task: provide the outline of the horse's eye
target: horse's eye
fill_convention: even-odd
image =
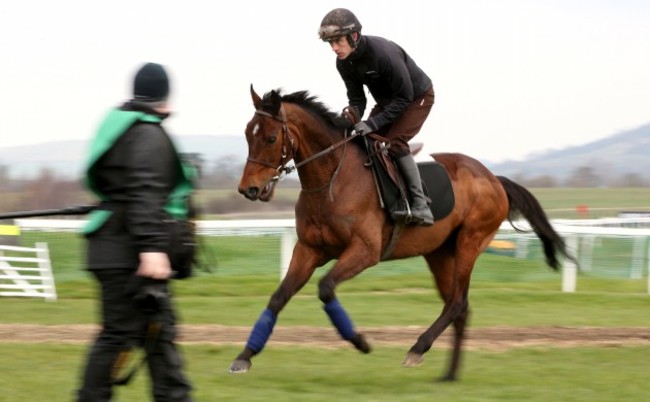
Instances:
[[[277,138],[278,137],[273,136],[272,137],[268,137],[266,140],[268,144],[274,144],[276,142]]]

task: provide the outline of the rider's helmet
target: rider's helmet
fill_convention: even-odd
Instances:
[[[326,14],[321,23],[318,33],[321,40],[328,42],[346,36],[350,45],[354,48],[356,44],[353,38],[352,33],[356,32],[361,33],[362,26],[357,18],[350,10],[342,8],[337,8]]]

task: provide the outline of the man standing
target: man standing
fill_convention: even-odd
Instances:
[[[408,143],[421,129],[434,103],[434,93],[431,80],[402,48],[393,42],[377,36],[361,35],[361,25],[355,15],[347,9],[338,8],[331,11],[323,18],[319,31],[319,38],[328,43],[337,56],[336,66],[346,86],[349,106],[358,109],[359,116],[363,116],[367,101],[363,87],[365,84],[376,103],[367,120],[355,124],[355,131],[361,136],[374,131],[391,141],[391,146],[388,151],[395,161],[406,183],[409,196],[411,217],[408,211],[399,211],[393,215],[420,225],[431,226],[434,220],[423,191],[418,168],[410,150]]]
[[[192,188],[192,171],[182,163],[170,138],[161,124],[169,115],[169,79],[162,65],[147,62],[134,76],[133,99],[110,111],[102,123],[92,143],[86,173],[85,184],[101,201],[99,208],[92,212],[86,229],[88,269],[98,281],[100,292],[101,329],[88,355],[81,386],[77,393],[78,402],[98,402],[111,400],[114,385],[120,382],[124,361],[135,347],[143,347],[151,377],[153,399],[158,402],[190,402],[191,386],[182,371],[182,360],[176,345],[176,320],[168,282],[173,275],[170,259],[170,221],[187,219],[189,204],[188,198]]]

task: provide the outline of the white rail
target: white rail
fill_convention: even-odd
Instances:
[[[0,245],[0,296],[29,297],[40,297],[50,300],[56,300],[57,296],[54,279],[52,271],[48,248],[46,243],[36,243],[35,248],[8,246],[4,246]]]
[[[650,218],[635,217],[631,218],[613,218],[582,220],[552,220],[553,227],[566,239],[570,251],[576,251],[579,244],[591,253],[593,236],[604,236],[623,237],[634,239],[633,261],[637,261],[633,272],[641,278],[646,271],[648,278],[648,291],[650,295],[650,240]],[[269,219],[265,220],[244,220],[198,221],[197,226],[199,235],[218,236],[276,234],[282,236],[280,259],[280,276],[284,277],[288,268],[292,253],[293,246],[296,240],[294,219]],[[24,231],[37,230],[78,231],[84,226],[85,220],[19,219],[14,222]],[[578,269],[570,261],[565,261],[563,267],[563,280],[562,289],[566,292],[573,292],[576,288],[576,278]],[[508,222],[504,222],[499,229],[502,234],[513,234],[515,228]],[[535,235],[523,235],[517,246],[525,249],[527,242]],[[522,230],[532,230],[526,221],[516,221],[513,225]],[[590,261],[591,256],[581,256],[580,261]],[[647,266],[642,266],[645,260]]]

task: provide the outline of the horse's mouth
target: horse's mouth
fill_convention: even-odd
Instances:
[[[249,200],[254,201],[258,201],[267,202],[271,200],[273,196],[275,187],[277,180],[270,179],[263,187],[253,186],[239,187],[238,190],[242,195]]]
[[[262,189],[258,197],[260,201],[266,202],[270,201],[273,196],[275,186],[277,182],[276,180],[270,180]]]

